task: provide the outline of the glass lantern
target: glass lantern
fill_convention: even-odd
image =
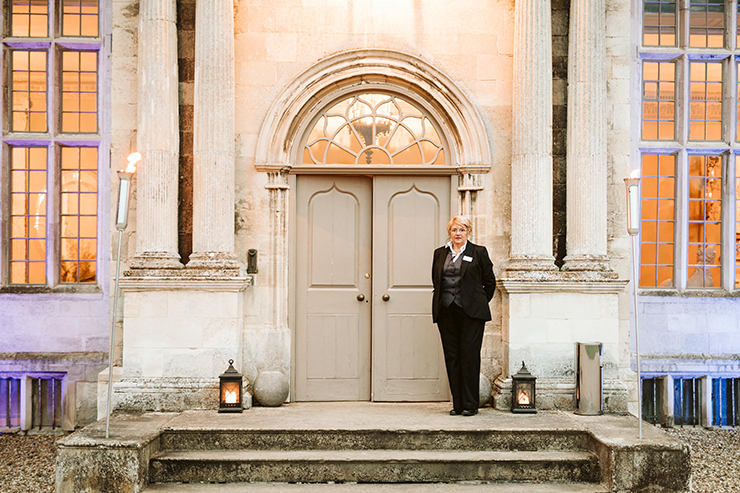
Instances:
[[[225,372],[219,376],[220,382],[219,388],[220,398],[220,405],[218,411],[220,413],[241,413],[243,409],[242,404],[242,375],[233,367],[234,359],[229,359],[229,366]]]
[[[522,366],[516,375],[512,375],[512,412],[517,413],[536,413],[536,390],[535,383],[536,379],[527,369],[523,360]]]

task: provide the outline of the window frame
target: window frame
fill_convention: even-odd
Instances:
[[[111,79],[110,69],[111,59],[110,35],[112,28],[110,14],[110,2],[98,0],[98,37],[62,37],[62,0],[48,0],[49,38],[27,38],[11,37],[10,15],[4,15],[2,46],[0,50],[0,65],[3,69],[3,91],[0,109],[2,116],[2,130],[0,178],[0,261],[0,292],[68,292],[99,293],[110,279],[105,256],[110,244],[108,222],[110,215],[110,103],[109,99]],[[10,284],[10,191],[9,184],[11,147],[43,147],[47,149],[47,219],[46,284]],[[61,151],[63,147],[97,147],[97,213],[96,278],[94,282],[78,283],[61,283]],[[15,49],[27,49],[46,50],[47,57],[47,132],[13,132],[10,127],[12,106],[11,92],[10,53]],[[93,51],[97,53],[97,130],[93,132],[61,132],[62,86],[61,60],[63,51]],[[3,14],[10,13],[10,2],[5,0]]]
[[[735,187],[737,168],[740,163],[740,124],[738,110],[740,102],[740,86],[738,82],[740,67],[740,27],[738,23],[739,0],[725,1],[724,18],[725,25],[724,46],[719,48],[689,47],[689,14],[690,0],[677,0],[676,46],[659,46],[643,45],[644,34],[643,25],[645,0],[633,0],[638,21],[633,30],[632,41],[636,48],[633,54],[633,72],[638,83],[633,85],[633,94],[640,103],[633,105],[633,124],[639,137],[633,141],[632,167],[642,170],[643,154],[675,154],[675,178],[676,182],[675,211],[673,287],[650,286],[637,288],[641,295],[713,296],[725,294],[740,297],[740,280],[736,271],[740,270],[740,265],[733,253],[738,245],[735,232],[736,223],[740,224],[740,218],[736,212],[738,200]],[[707,288],[691,288],[686,285],[692,269],[689,265],[689,216],[689,159],[690,155],[720,155],[722,168],[721,257],[720,286]],[[676,63],[676,89],[675,140],[643,140],[643,63],[647,61],[672,61]],[[722,93],[722,141],[693,141],[689,139],[690,125],[690,65],[692,61],[723,62]],[[642,265],[638,250],[638,267]],[[642,231],[640,231],[640,245],[642,245]]]

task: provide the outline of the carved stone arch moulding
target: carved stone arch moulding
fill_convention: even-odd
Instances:
[[[423,103],[440,127],[448,146],[449,161],[446,168],[453,167],[460,174],[488,173],[491,165],[491,150],[482,121],[477,111],[465,94],[446,76],[428,63],[414,56],[390,50],[357,50],[337,54],[323,59],[298,76],[282,91],[268,112],[258,138],[254,165],[259,171],[288,173],[295,164],[294,148],[300,143],[307,124],[315,114],[338,95],[373,88],[384,88],[390,91],[408,95]]]

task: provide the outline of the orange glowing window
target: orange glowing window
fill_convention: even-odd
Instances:
[[[47,194],[47,149],[38,147],[12,147],[10,151],[10,280],[11,284],[44,284],[46,280]]]
[[[722,139],[722,88],[723,84],[722,79],[723,71],[721,62],[690,62],[690,107],[689,140],[706,140],[717,141]]]
[[[724,46],[724,0],[690,0],[689,31],[689,47],[720,48]]]
[[[689,156],[689,194],[688,253],[689,275],[687,283],[687,288],[704,288],[719,287],[721,283],[720,273],[721,265],[721,212],[722,190],[722,160],[720,156]]]
[[[414,104],[398,96],[379,93],[367,93],[349,97],[331,106],[318,119],[309,133],[304,147],[303,164],[349,164],[372,165],[445,165],[445,151],[436,126],[427,114]]]
[[[11,92],[12,105],[11,120],[11,127],[13,131],[26,132],[47,132],[47,53],[42,51],[14,50],[11,53],[11,71],[12,75]]]
[[[97,0],[62,0],[62,36],[79,37],[97,37],[99,33],[99,8]]]
[[[676,103],[675,62],[666,62],[644,61],[643,66],[643,86],[642,117],[643,121],[642,138],[646,140],[673,140],[675,136],[675,109]]]
[[[667,155],[645,154],[642,159],[641,200],[641,237],[640,260],[640,287],[674,287],[673,276],[674,260],[675,204],[675,155]]]
[[[675,0],[646,0],[643,4],[643,46],[676,46],[676,4]]]
[[[47,0],[12,0],[11,7],[11,36],[16,37],[48,37],[49,32],[48,27],[48,4]]]
[[[97,237],[97,182],[98,152],[96,147],[61,147],[61,243],[60,266],[60,283],[83,283],[96,281]]]
[[[97,52],[89,51],[64,51],[62,55],[62,109],[61,120],[62,132],[77,133],[93,133],[97,131]]]

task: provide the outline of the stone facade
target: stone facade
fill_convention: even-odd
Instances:
[[[247,390],[261,371],[279,370],[292,379],[294,370],[294,268],[293,204],[302,133],[321,101],[368,86],[413,94],[426,101],[450,144],[450,177],[460,212],[472,217],[475,241],[488,247],[500,285],[492,302],[493,319],[485,328],[481,371],[498,388],[497,405],[506,408],[510,377],[524,360],[537,378],[543,407],[573,409],[575,342],[603,341],[606,410],[637,412],[637,386],[627,284],[630,276],[623,179],[638,162],[631,155],[635,101],[630,32],[639,20],[631,15],[629,2],[618,0],[542,0],[377,4],[312,0],[213,2],[146,0],[115,0],[103,10],[112,22],[111,78],[105,93],[110,119],[111,169],[121,168],[134,142],[145,158],[135,179],[128,227],[124,234],[121,292],[116,329],[114,401],[119,409],[172,410],[215,407],[216,380],[231,358],[246,377]],[[96,374],[105,367],[114,263],[105,258],[99,288],[91,293],[0,294],[0,325],[9,342],[0,346],[0,354],[60,352],[87,354],[101,365],[81,376],[78,385],[96,388]],[[738,311],[732,299],[661,297],[642,297],[644,370],[655,376],[696,364],[737,373],[737,341],[728,325],[704,325],[709,313]],[[78,425],[92,419],[96,398],[77,392]],[[103,223],[115,212],[118,177],[110,172],[110,185],[101,195],[111,208],[100,213]],[[246,274],[247,250],[258,251],[258,273]],[[113,228],[104,248],[115,251],[119,235]],[[679,335],[663,347],[666,331]],[[676,323],[664,328],[664,312]],[[190,393],[187,401],[172,396]]]

